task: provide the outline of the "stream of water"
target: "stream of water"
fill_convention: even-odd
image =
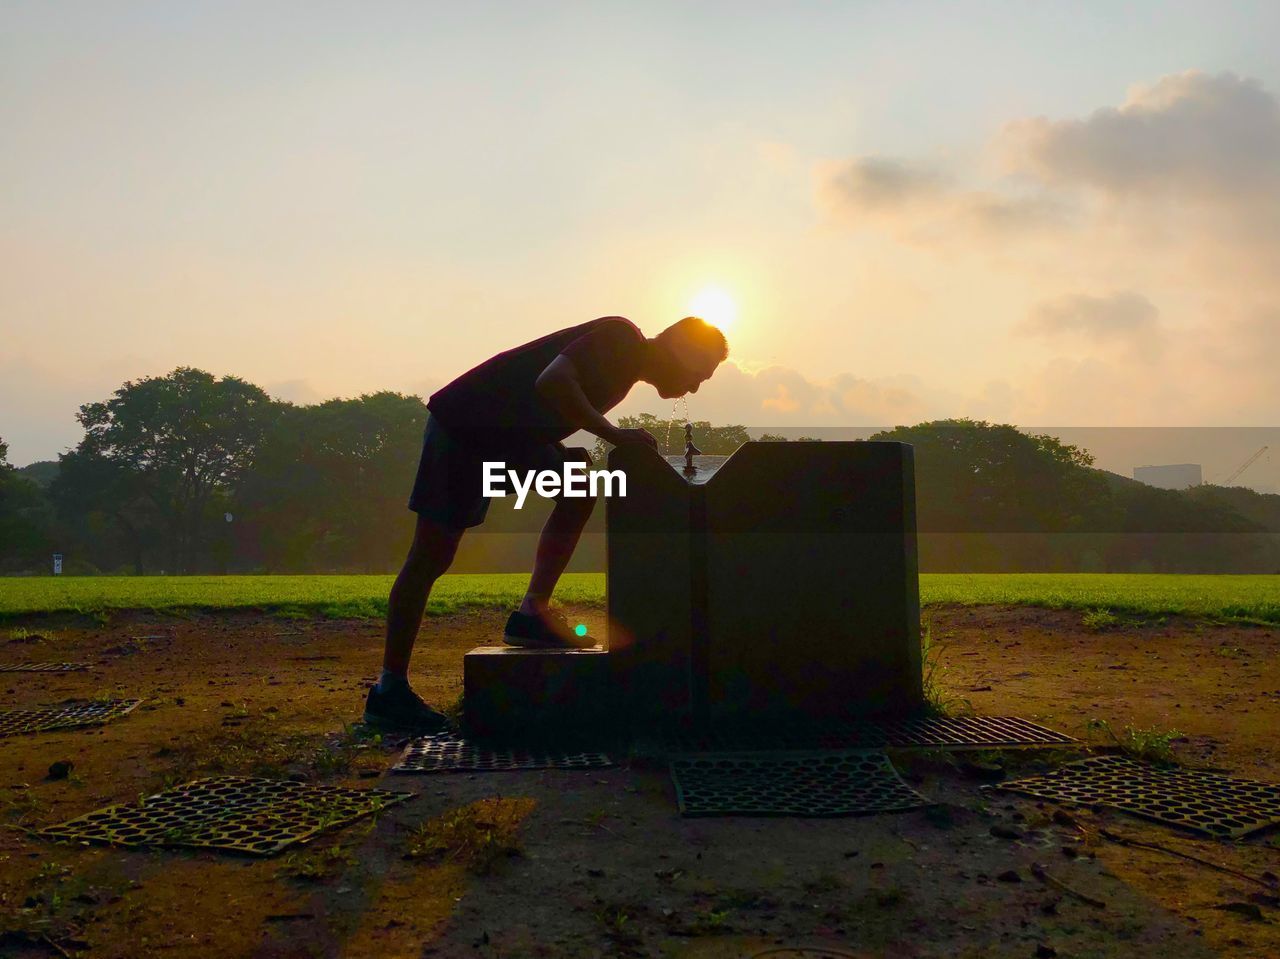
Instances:
[[[675,399],[673,406],[672,413],[668,425],[664,442],[664,456],[668,456],[672,455],[670,447],[670,438],[672,429],[677,420],[677,413],[683,404],[684,418],[685,422],[689,422],[689,415],[687,394]],[[677,452],[683,453],[683,448]]]

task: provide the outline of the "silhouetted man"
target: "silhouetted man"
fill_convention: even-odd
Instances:
[[[604,317],[556,332],[492,357],[430,396],[422,456],[408,507],[419,515],[414,540],[390,594],[383,668],[378,684],[370,689],[365,710],[366,722],[427,732],[444,729],[448,720],[414,693],[407,682],[408,665],[432,585],[449,568],[464,530],[482,523],[489,503],[483,492],[483,462],[501,461],[518,470],[562,470],[565,462],[591,463],[586,449],[565,447],[561,441],[580,429],[613,444],[657,442],[645,429],[619,429],[604,416],[640,381],[651,383],[665,400],[696,391],[727,356],[727,342],[720,331],[697,317],[686,317],[649,339],[625,317]],[[541,533],[528,589],[519,607],[508,619],[503,640],[510,645],[545,648],[591,645],[595,640],[575,637],[563,618],[549,609],[549,599],[574,550],[594,505],[594,498],[558,496]]]

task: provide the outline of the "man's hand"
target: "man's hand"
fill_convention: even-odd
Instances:
[[[656,450],[657,446],[656,439],[646,430],[642,428],[619,428],[609,440],[616,446],[639,443],[643,443]]]

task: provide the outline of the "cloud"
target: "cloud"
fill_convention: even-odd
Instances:
[[[1053,120],[1039,118],[1008,124],[996,142],[1014,169],[1035,179],[1044,189],[1094,205],[1093,215],[1076,240],[1061,237],[1062,256],[1082,273],[1105,274],[1109,285],[1162,289],[1161,300],[1180,303],[1176,337],[1166,334],[1151,304],[1103,297],[1059,300],[1035,307],[1025,329],[1044,333],[1074,331],[1091,336],[1100,350],[1119,340],[1148,356],[1167,346],[1166,362],[1151,370],[1145,386],[1154,394],[1170,381],[1180,383],[1194,401],[1181,403],[1228,422],[1280,413],[1280,396],[1274,388],[1274,360],[1280,341],[1280,100],[1255,80],[1228,73],[1212,75],[1190,70],[1134,88],[1120,106],[1098,109],[1084,118]]]
[[[1189,193],[1201,197],[1236,201],[1258,189],[1274,189],[1280,182],[1280,103],[1256,81],[1227,73],[1212,75],[1192,71],[1162,78],[1150,85],[1135,88],[1121,106],[1098,109],[1086,118],[1052,121],[1042,117],[1010,123],[1001,134],[999,144],[1014,168],[1053,184],[1084,185],[1116,194]]]
[[[1018,118],[1000,128],[988,145],[1003,164],[998,175],[978,167],[948,169],[906,158],[858,157],[815,165],[817,206],[837,225],[878,233],[912,250],[911,266],[920,283],[971,289],[973,297],[948,301],[958,317],[984,311],[1008,316],[1008,392],[997,405],[1012,402],[1019,420],[1028,414],[1061,421],[1110,415],[1189,423],[1272,423],[1280,413],[1280,391],[1275,390],[1275,358],[1280,352],[1280,99],[1256,79],[1188,70],[1134,87],[1117,103],[1075,116]],[[933,155],[964,156],[963,145],[941,145]],[[1028,353],[1035,345],[1051,347],[1058,356]],[[975,386],[956,379],[957,396]],[[965,396],[979,409],[983,396]]]
[[[820,165],[818,171],[819,187],[830,207],[856,214],[867,211],[897,209],[923,198],[932,198],[944,192],[944,182],[938,175],[895,158],[876,156],[864,156]]]
[[[793,413],[801,409],[800,401],[793,397],[789,388],[785,383],[781,383],[776,386],[774,395],[766,396],[761,402],[761,407],[763,411],[785,414]]]
[[[810,427],[890,424],[916,421],[949,406],[947,400],[926,390],[916,378],[907,376],[868,379],[845,373],[823,380],[811,379],[793,368],[776,365],[749,371],[730,361],[723,364],[712,379],[689,400],[690,416],[718,423],[738,423],[749,426],[793,426]],[[650,412],[666,413],[655,409],[652,391],[641,386],[610,416]]]
[[[853,225],[869,221],[890,225],[896,233],[914,242],[930,243],[976,232],[991,236],[1016,234],[1066,222],[1068,214],[1061,204],[1039,191],[1027,193],[966,189],[939,173],[901,159],[881,156],[860,156],[841,161],[818,163],[814,170],[818,205],[838,223]]]
[[[1199,259],[1210,269],[1234,269],[1255,277],[1280,267],[1280,100],[1253,78],[1188,71],[1133,88],[1120,106],[1099,108],[1083,118],[1024,118],[1007,123],[990,143],[1011,176],[975,186],[962,186],[959,174],[931,168],[907,158],[866,155],[815,164],[817,206],[840,224],[887,227],[896,237],[915,243],[965,245],[981,242],[995,249],[1033,232],[1096,245],[1099,237],[1125,233],[1165,247],[1183,239],[1200,243]],[[1223,244],[1252,243],[1250,249],[1222,251]]]
[[[1085,117],[1054,120],[1041,117],[1010,122],[992,144],[1010,170],[1054,194],[1097,206],[1093,235],[1109,230],[1127,232],[1129,239],[1168,249],[1185,258],[1178,270],[1194,269],[1242,287],[1260,283],[1272,288],[1280,268],[1280,100],[1256,80],[1225,73],[1212,75],[1190,70],[1133,89],[1121,105],[1099,109]]]
[[[1159,311],[1144,295],[1129,291],[1122,291],[1103,296],[1069,294],[1039,303],[1019,328],[1019,332],[1052,337],[1063,334],[1081,334],[1095,341],[1129,340],[1151,346],[1163,337],[1159,324]]]
[[[1072,215],[1064,203],[1042,194],[1024,195],[1003,195],[994,192],[970,191],[959,195],[957,202],[958,218],[990,238],[1004,234],[1017,234],[1049,227],[1066,227]]]

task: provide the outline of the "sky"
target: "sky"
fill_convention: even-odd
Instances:
[[[729,302],[730,361],[689,403],[693,418],[792,428],[895,424],[964,416],[1026,426],[1274,427],[1280,418],[1280,84],[1280,5],[1272,3],[847,3],[657,2],[635,3],[7,3],[0,7],[0,429],[14,465],[54,457],[80,440],[75,410],[132,380],[186,366],[243,377],[295,403],[390,389],[425,395],[494,352],[598,315],[627,315],[651,335],[701,304]],[[641,383],[615,413],[668,412],[670,405]]]

